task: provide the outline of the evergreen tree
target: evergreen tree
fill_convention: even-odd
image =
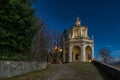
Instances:
[[[65,29],[63,33],[63,38],[65,42],[68,38],[68,33],[66,29]]]
[[[16,53],[23,53],[32,49],[31,48],[32,41],[36,32],[39,28],[40,27],[36,25],[37,18],[34,15],[35,10],[31,8],[31,5],[34,0],[1,0],[0,3],[0,53],[7,53],[7,52],[11,53],[15,52]]]

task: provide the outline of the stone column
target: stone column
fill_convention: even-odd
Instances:
[[[81,36],[82,38],[82,29],[80,30]]]
[[[86,62],[85,59],[85,46],[86,45],[82,44],[81,49],[81,54],[82,58],[81,62]]]
[[[86,31],[86,38],[88,38],[88,28]]]
[[[94,58],[94,44],[92,47],[92,61]]]
[[[87,30],[85,30],[85,38],[87,38]]]
[[[72,38],[74,38],[74,29],[72,32],[72,35],[73,33]]]
[[[69,46],[69,62],[72,62],[72,46]]]

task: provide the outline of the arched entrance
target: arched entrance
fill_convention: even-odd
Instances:
[[[72,50],[72,58],[73,62],[77,62],[80,61],[81,57],[81,50],[79,46],[74,46]]]
[[[91,62],[92,58],[92,48],[89,46],[87,46],[85,50],[85,59],[87,62]]]

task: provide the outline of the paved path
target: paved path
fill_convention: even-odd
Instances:
[[[10,79],[13,80],[112,80],[110,79],[109,79],[107,75],[102,71],[97,69],[96,68],[92,63],[70,63],[66,64],[52,64],[47,67],[49,68],[45,70],[32,73],[17,77],[14,79]]]
[[[51,80],[71,80],[69,79],[73,80],[73,77],[74,79],[76,75],[77,77],[79,76],[75,74],[77,74],[75,69],[73,68],[71,68],[71,66],[67,64],[62,64],[64,65],[60,64],[55,64],[57,65],[51,65],[52,69],[51,67],[51,70],[48,71],[47,74],[46,74],[42,77],[39,79],[43,79],[48,80],[46,79]],[[76,80],[76,79],[75,78],[75,80]]]

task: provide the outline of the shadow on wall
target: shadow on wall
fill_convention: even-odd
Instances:
[[[105,65],[101,64],[100,65],[101,61],[99,64],[99,61],[97,61],[93,60],[92,62],[101,75],[104,79],[105,80],[120,80],[120,79],[116,79],[111,76],[111,74],[107,73],[110,71],[107,71],[107,68],[106,71],[104,67],[100,67]],[[103,68],[104,68],[104,69],[103,70]]]

